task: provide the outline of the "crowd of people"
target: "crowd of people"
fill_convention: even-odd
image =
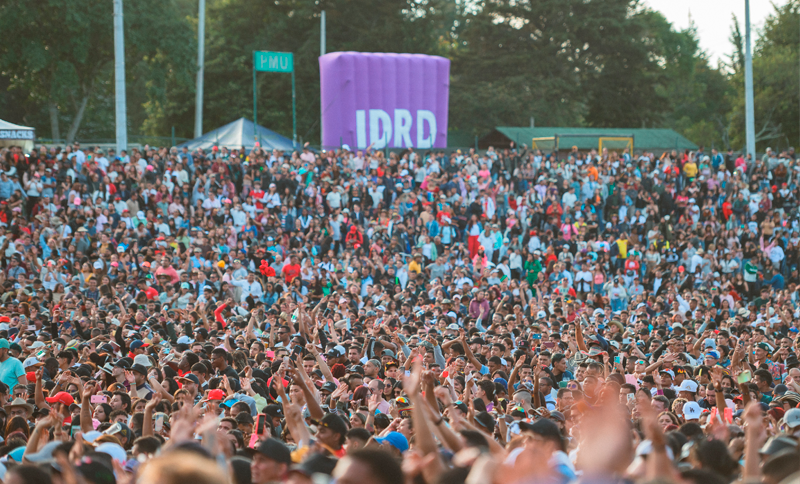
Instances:
[[[513,145],[502,149],[383,152],[348,148],[317,152],[306,146],[291,153],[253,149],[138,148],[119,152],[75,145],[0,149],[0,479],[5,484],[249,483],[428,484],[623,482],[729,483],[735,480],[772,484],[800,482],[800,342],[800,272],[800,165],[793,149],[752,158],[732,151],[640,152],[578,151],[544,153]]]

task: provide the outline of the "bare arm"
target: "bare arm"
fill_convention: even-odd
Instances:
[[[422,367],[420,361],[414,361],[411,376],[405,378],[403,385],[413,405],[411,410],[415,428],[415,443],[420,452],[424,455],[435,455],[433,462],[423,470],[423,474],[427,482],[436,482],[438,475],[445,469],[439,455],[435,440],[430,429],[430,424],[427,413],[423,407],[427,403],[420,393],[420,384],[422,372]]]
[[[310,344],[305,347],[314,356],[323,375],[327,381],[335,383],[335,379],[332,374],[330,369],[326,362],[324,361],[316,348],[316,345]]]
[[[80,414],[80,420],[81,432],[86,433],[94,430],[92,422],[92,411],[90,403],[91,399],[95,392],[95,387],[91,386],[85,387],[82,397],[82,402]]]
[[[142,433],[142,437],[150,436],[154,436],[153,413],[157,405],[161,400],[161,393],[155,393],[151,399],[146,405],[143,416]]]
[[[575,322],[575,333],[577,345],[578,345],[578,350],[588,352],[588,349],[585,343],[581,324],[584,319],[582,316],[580,321]]]
[[[463,334],[459,339],[459,340],[464,348],[467,358],[473,365],[479,372],[483,366],[480,362],[475,356],[466,341],[466,338]]]

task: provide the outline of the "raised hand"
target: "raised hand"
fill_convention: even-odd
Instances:
[[[377,410],[380,403],[380,397],[378,394],[374,394],[369,397],[368,404],[368,408],[371,414],[374,414],[376,410]]]
[[[152,396],[145,406],[146,411],[148,408],[151,412],[154,411],[159,402],[161,402],[162,398],[161,393],[157,392],[152,394]]]

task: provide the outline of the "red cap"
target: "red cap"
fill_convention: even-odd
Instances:
[[[48,403],[55,403],[60,402],[67,406],[72,405],[74,401],[73,397],[69,393],[63,391],[57,393],[52,397],[45,398]]]
[[[267,381],[267,388],[271,388],[272,386],[273,377],[270,377]],[[289,381],[284,378],[285,379],[282,379],[284,387],[287,388],[288,388],[289,384]]]
[[[225,393],[223,390],[219,389],[210,390],[207,400],[220,400],[220,401],[225,399]]]
[[[7,316],[0,316],[0,323],[4,322],[9,323],[10,323],[10,318]]]

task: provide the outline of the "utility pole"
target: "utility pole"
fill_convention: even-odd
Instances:
[[[320,56],[324,56],[326,53],[326,14],[325,10],[321,10],[320,31]],[[323,121],[324,107],[321,103],[320,110],[320,145],[322,150],[326,149],[322,145],[323,141]]]
[[[115,60],[114,64],[115,72],[115,103],[116,125],[116,147],[117,153],[127,149],[127,126],[126,103],[125,64],[123,9],[123,0],[113,0],[114,54],[115,52]]]
[[[202,136],[203,132],[203,93],[204,59],[204,42],[205,20],[206,0],[199,0],[198,25],[198,50],[197,67],[196,90],[196,105],[194,135],[195,138]]]
[[[755,126],[754,119],[754,105],[753,82],[751,42],[751,30],[749,0],[745,0],[745,99],[746,121],[746,146],[747,154],[751,155],[753,162],[756,158]]]

